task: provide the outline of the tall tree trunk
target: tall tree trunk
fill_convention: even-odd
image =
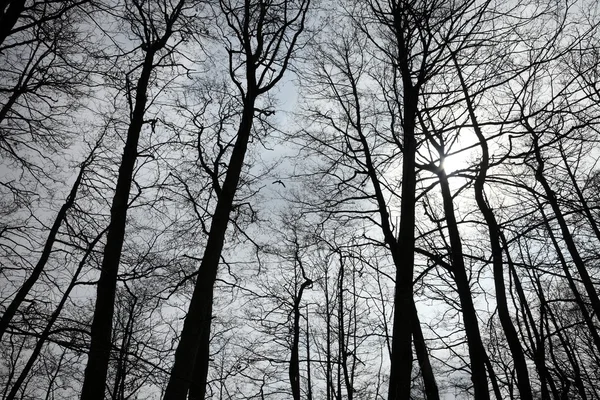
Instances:
[[[123,154],[119,169],[116,188],[110,211],[110,223],[104,250],[100,276],[97,286],[97,294],[91,330],[91,342],[87,365],[85,371],[81,400],[103,400],[104,396],[111,346],[112,326],[114,310],[114,304],[118,272],[124,239],[129,199],[135,164],[138,153],[137,147],[140,135],[144,122],[150,78],[155,66],[154,61],[155,55],[166,46],[173,32],[173,27],[180,14],[185,0],[179,0],[170,15],[164,14],[166,27],[163,35],[152,42],[142,43],[145,54],[135,92],[134,107],[132,111]]]
[[[485,362],[489,377],[493,390],[496,400],[504,400],[504,398],[500,390],[500,389],[497,377],[490,359],[486,351],[485,356]]]
[[[598,296],[597,290],[578,251],[565,219],[560,208],[556,195],[550,186],[545,176],[544,171],[545,163],[542,157],[539,145],[539,137],[530,126],[526,125],[529,132],[533,137],[533,149],[537,164],[535,171],[535,178],[542,186],[546,195],[546,198],[552,209],[555,217],[559,225],[563,239],[580,276],[582,282],[585,288],[597,319],[600,321],[600,299]]]
[[[309,308],[307,303],[306,310],[306,351],[307,373],[307,400],[313,400],[312,389],[311,363],[310,344],[310,335],[309,312]]]
[[[205,395],[210,354],[210,332],[212,315],[213,295],[213,289],[216,278],[223,245],[235,194],[241,173],[254,118],[254,105],[256,97],[255,90],[249,90],[245,102],[241,121],[238,129],[237,136],[225,178],[213,216],[205,250],[181,335],[170,377],[163,399],[168,400],[185,400],[189,390],[191,400],[204,400]]]
[[[409,71],[403,71],[403,78],[406,73],[404,92],[403,156],[401,200],[401,213],[398,239],[396,243],[392,242],[392,254],[396,270],[396,287],[394,299],[394,317],[390,376],[388,400],[405,400],[410,399],[412,363],[412,330],[414,325],[413,318],[413,283],[415,234],[416,172],[416,153],[415,118],[418,99],[418,91],[411,86],[406,86],[410,79]]]
[[[125,324],[115,371],[115,378],[112,393],[112,400],[124,400],[125,383],[127,376],[127,368],[128,354],[133,334],[133,327],[135,320],[135,308],[137,304],[138,298],[134,296],[133,303],[128,308],[128,312],[126,324]]]
[[[541,282],[534,269],[533,273],[532,282],[535,284],[534,289],[540,301],[540,306],[539,329],[541,340],[545,341],[544,332],[544,326],[546,326],[547,336],[551,335],[550,334],[549,324],[546,318],[548,314],[547,307],[542,287]],[[545,358],[546,347],[544,343],[543,349],[544,353],[540,358],[543,357],[544,367],[546,374],[546,379],[551,390],[555,400],[559,400],[560,395],[557,388],[550,370],[545,365],[546,356]],[[550,350],[552,345],[552,340],[548,340],[549,346]]]
[[[381,227],[385,242],[389,249],[396,269],[395,279],[394,312],[392,334],[390,377],[389,381],[388,400],[404,400],[410,398],[412,365],[413,295],[414,243],[416,190],[416,161],[415,119],[418,100],[418,91],[412,86],[406,60],[403,60],[403,75],[404,91],[403,134],[403,158],[401,214],[398,238],[396,238],[390,224],[390,218],[384,193],[374,164],[368,141],[362,129],[361,109],[357,83],[351,71],[346,71],[352,93],[356,116],[355,126],[362,149],[366,171],[373,186],[374,194],[381,223]]]
[[[442,193],[444,212],[447,224],[451,248],[452,271],[454,275],[463,315],[464,324],[471,364],[471,378],[474,386],[475,394],[475,399],[489,400],[489,391],[485,369],[485,351],[479,330],[476,311],[473,303],[471,291],[463,256],[462,244],[454,211],[454,206],[448,180],[445,172],[442,168],[438,173]]]
[[[328,269],[326,269],[324,278],[325,294],[326,325],[326,400],[332,400],[333,380],[331,339],[332,331],[331,323],[332,324],[331,318],[330,303],[328,279]]]
[[[545,364],[545,339],[543,336],[543,324],[540,331],[536,326],[536,320],[533,315],[530,308],[519,276],[509,251],[508,242],[502,230],[500,236],[502,243],[503,249],[507,257],[507,264],[509,268],[509,272],[512,276],[519,301],[521,305],[522,311],[525,315],[524,321],[527,329],[529,342],[532,349],[535,364],[540,378],[541,394],[542,400],[550,400],[548,389],[548,383],[556,396],[555,389],[549,372]],[[544,318],[543,313],[540,318]]]
[[[302,269],[304,281],[300,286],[298,293],[293,304],[293,324],[292,328],[293,332],[291,351],[291,355],[289,365],[289,377],[292,390],[293,400],[301,400],[300,381],[299,343],[300,335],[300,319],[301,315],[300,310],[300,305],[303,293],[306,288],[313,283],[313,282],[304,275],[304,269]],[[296,251],[296,258],[299,263],[299,255]]]
[[[255,114],[255,103],[258,96],[271,90],[281,79],[293,55],[296,42],[303,29],[310,0],[304,0],[292,6],[285,1],[278,3],[245,1],[241,7],[221,2],[220,6],[232,34],[237,39],[238,49],[229,48],[229,73],[240,94],[243,109],[228,167],[212,218],[206,246],[180,339],[170,377],[164,396],[164,400],[185,400],[189,390],[190,399],[205,399],[210,352],[210,335],[213,300],[213,291],[227,228],[251,133]],[[238,65],[234,65],[234,53],[242,58]]]
[[[596,348],[600,353],[600,337],[594,323],[586,304],[583,299],[576,284],[575,279],[572,274],[555,235],[551,227],[547,216],[543,209],[543,207],[538,201],[538,207],[543,220],[544,225],[555,250],[568,283],[569,287],[575,298],[575,301],[579,307],[585,322],[592,336]]]
[[[569,163],[563,147],[559,141],[559,149],[564,165],[572,184],[578,199],[580,203],[584,213],[599,243],[600,241],[600,229],[597,222],[593,216],[591,210],[585,197],[581,189],[573,172]]]
[[[343,375],[348,400],[352,400],[353,396],[353,388],[349,373],[348,364],[348,347],[346,341],[346,335],[344,309],[344,293],[346,290],[344,286],[345,272],[345,265],[340,254],[340,264],[338,278],[338,344],[339,358]],[[341,389],[339,394],[341,397]]]
[[[484,189],[490,157],[487,142],[481,130],[475,114],[474,107],[457,60],[453,54],[453,59],[465,99],[469,115],[471,120],[482,151],[482,158],[480,164],[480,169],[475,181],[475,194],[476,202],[480,211],[483,215],[487,225],[492,254],[493,271],[497,305],[499,318],[512,355],[517,377],[517,382],[521,399],[526,400],[533,400],[533,395],[526,360],[515,328],[510,317],[505,290],[502,251],[500,243],[500,229],[493,212],[485,198]]]
[[[563,333],[563,328],[559,324],[552,309],[546,300],[542,296],[543,303],[550,318],[550,320],[561,343],[561,347],[565,352],[573,370],[574,376],[574,381],[582,400],[586,400],[587,398],[584,384],[581,378],[581,369],[577,361],[574,356],[575,353],[569,344],[567,339]],[[568,391],[563,393],[563,396],[568,395]],[[567,383],[569,378],[572,377],[568,376]]]
[[[140,76],[137,83],[135,98],[135,104],[128,130],[123,154],[119,170],[116,189],[111,208],[110,217],[110,225],[104,250],[100,276],[97,287],[97,294],[91,331],[91,343],[81,396],[81,400],[103,400],[111,346],[112,325],[114,310],[114,303],[119,265],[124,239],[129,197],[137,153],[137,149],[140,133],[143,125],[150,77],[154,66],[154,56],[158,48],[151,46],[146,53]]]

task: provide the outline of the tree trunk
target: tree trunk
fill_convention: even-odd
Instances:
[[[26,0],[14,0],[9,3],[7,8],[0,11],[3,11],[0,14],[0,47],[9,35],[12,29],[18,20],[25,7]]]
[[[454,206],[447,177],[443,169],[438,172],[442,193],[444,210],[451,247],[452,270],[456,283],[463,315],[464,324],[468,345],[469,354],[471,362],[471,377],[474,387],[475,395],[475,399],[489,400],[489,391],[485,369],[485,351],[479,330],[476,311],[473,303],[469,281],[465,267],[461,239],[454,211]]]
[[[588,220],[597,239],[600,244],[600,229],[598,225],[591,212],[591,210],[586,199],[582,192],[580,187],[568,161],[564,150],[562,144],[559,143],[559,148],[562,159],[566,170],[568,174],[574,189],[581,204],[584,214]]]
[[[313,283],[311,280],[305,277],[305,281],[301,285],[297,296],[294,300],[293,311],[294,320],[292,330],[293,328],[293,333],[289,371],[289,377],[292,390],[293,400],[301,400],[300,381],[299,343],[300,335],[300,319],[301,315],[300,310],[300,305],[303,293],[307,286]]]
[[[500,238],[502,242],[503,249],[507,257],[507,263],[509,272],[512,276],[521,307],[525,316],[524,320],[528,333],[528,337],[533,354],[534,362],[540,378],[541,394],[542,400],[550,400],[547,384],[550,383],[552,388],[552,380],[545,363],[545,347],[543,333],[543,329],[540,333],[536,326],[536,320],[533,315],[529,306],[521,281],[511,257],[509,251],[508,243],[503,232],[500,232]],[[544,317],[542,313],[540,320]]]
[[[555,194],[551,188],[544,174],[544,167],[545,163],[541,155],[539,144],[539,139],[531,127],[527,127],[533,138],[533,148],[538,166],[535,171],[535,178],[543,187],[548,201],[552,209],[561,231],[563,239],[580,276],[582,282],[586,290],[596,317],[600,322],[600,298],[583,261],[578,251],[570,231],[562,213]]]
[[[600,336],[594,324],[593,320],[581,295],[571,272],[554,233],[551,228],[548,218],[542,207],[542,205],[538,203],[539,210],[543,220],[543,222],[558,257],[569,286],[575,298],[575,301],[579,307],[585,322],[592,336],[596,348],[600,353]]]
[[[425,389],[426,400],[440,400],[439,392],[431,364],[429,358],[429,354],[426,345],[416,307],[413,301],[413,339],[416,353],[423,378]]]
[[[91,331],[91,343],[81,396],[81,400],[103,400],[104,396],[111,345],[112,325],[118,270],[124,239],[129,197],[135,163],[137,156],[137,147],[141,130],[144,123],[144,116],[147,99],[146,95],[152,70],[156,50],[153,46],[147,51],[137,85],[135,99],[135,105],[127,134],[126,142],[119,171],[116,189],[111,208],[110,224],[104,251],[100,277],[97,287],[97,294]]]
[[[352,400],[353,396],[353,388],[349,373],[348,364],[348,347],[346,341],[346,335],[344,309],[344,293],[346,290],[344,287],[345,269],[341,254],[340,257],[340,264],[338,278],[338,340],[339,358],[343,375],[348,400]],[[341,397],[341,388],[339,394]]]
[[[60,227],[62,223],[65,219],[68,211],[73,205],[86,167],[87,167],[92,156],[90,156],[82,165],[65,203],[62,206],[57,215],[46,240],[41,256],[29,277],[20,288],[0,319],[0,340],[1,340],[13,317],[31,289],[37,281],[42,273],[49,258]]]
[[[532,128],[528,127],[529,132],[533,135],[533,150],[538,164],[535,173],[535,178],[543,187],[548,201],[560,228],[561,233],[573,262],[577,268],[579,275],[592,304],[596,317],[600,322],[600,299],[585,265],[578,251],[568,226],[558,204],[556,196],[544,174],[544,161],[540,149],[538,136],[534,133]]]
[[[189,389],[190,399],[203,400],[205,396],[210,354],[209,349],[211,321],[212,317],[213,290],[230,215],[236,190],[241,173],[253,122],[256,95],[249,90],[246,100],[236,140],[225,178],[212,220],[206,247],[199,270],[195,287],[184,324],[169,381],[163,399],[168,400],[185,400]]]
[[[509,314],[505,290],[502,254],[502,249],[500,243],[500,229],[492,210],[487,203],[484,192],[484,187],[489,166],[489,154],[487,142],[481,130],[476,117],[473,104],[456,58],[453,56],[458,76],[466,102],[469,115],[471,120],[482,151],[482,158],[480,164],[480,169],[475,181],[475,196],[478,207],[483,215],[487,225],[492,254],[493,271],[498,313],[513,359],[516,372],[520,397],[524,400],[533,400],[533,398],[527,365],[518,335]]]
[[[312,391],[312,383],[311,370],[310,337],[309,311],[308,305],[307,303],[306,310],[306,351],[307,373],[307,400],[313,400]]]
[[[416,168],[415,164],[416,150],[415,125],[416,106],[418,101],[417,92],[411,87],[404,87],[404,94],[403,159],[401,212],[398,241],[392,250],[392,254],[396,268],[396,289],[394,299],[394,316],[390,378],[388,400],[405,400],[410,399],[412,363],[412,347],[411,343],[413,322],[413,293],[414,249],[415,240],[414,233],[415,226],[416,178]]]
[[[78,277],[86,263],[87,259],[91,254],[95,246],[107,230],[104,230],[89,244],[87,249],[74,274],[69,285],[65,291],[60,301],[55,310],[52,314],[38,340],[26,364],[23,368],[19,376],[13,385],[6,399],[7,400],[12,400],[16,398],[18,392],[34,365],[44,345],[50,336],[50,333],[61,312],[69,298],[70,293],[76,285]]]

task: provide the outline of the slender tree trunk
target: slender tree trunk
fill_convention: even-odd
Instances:
[[[547,325],[546,331],[550,332],[548,326],[547,315],[548,315],[546,303],[540,279],[534,270],[532,280],[535,285],[535,291],[540,301],[540,307],[539,330],[544,352],[539,358],[543,358],[544,366],[544,370],[546,373],[546,379],[551,390],[555,400],[559,400],[560,395],[558,391],[551,373],[545,364],[546,356],[545,358],[546,347],[544,343],[544,325]],[[548,340],[549,346],[551,349],[552,340]],[[539,347],[537,351],[540,351]]]
[[[578,362],[574,357],[574,353],[571,347],[562,332],[563,330],[559,325],[552,309],[544,299],[544,303],[546,307],[547,312],[554,327],[556,335],[558,336],[561,344],[561,347],[564,351],[569,361],[573,370],[575,384],[578,390],[580,396],[582,400],[587,400],[585,386],[581,378],[581,369]],[[563,392],[563,396],[567,395],[569,391]]]
[[[310,342],[310,335],[309,312],[309,308],[307,303],[306,310],[306,345],[307,379],[307,400],[313,400],[312,392],[312,388],[311,365]]]
[[[289,365],[289,377],[292,390],[293,400],[301,400],[300,379],[299,345],[300,333],[300,319],[301,315],[300,310],[300,305],[303,293],[307,286],[313,283],[310,279],[304,277],[305,281],[301,285],[293,305],[293,314],[294,318],[293,323],[293,334],[290,360]]]
[[[476,311],[473,302],[470,287],[463,256],[462,244],[454,211],[454,206],[447,177],[443,168],[438,174],[440,181],[444,210],[449,236],[451,248],[452,271],[453,271],[461,305],[471,364],[471,378],[474,386],[475,394],[475,399],[489,400],[489,391],[485,367],[485,351],[479,330]]]
[[[338,277],[338,340],[339,356],[348,400],[352,400],[353,396],[353,388],[349,373],[348,364],[348,347],[346,341],[346,336],[344,308],[344,292],[347,290],[344,288],[345,272],[344,264],[342,261],[340,255],[340,265]]]
[[[0,319],[0,340],[1,340],[17,310],[26,298],[29,292],[39,278],[43,271],[51,254],[60,226],[65,219],[68,211],[73,206],[85,169],[89,164],[92,156],[90,156],[82,165],[65,203],[62,206],[57,215],[48,235],[41,255],[31,274],[20,288]]]
[[[484,187],[489,166],[489,154],[487,142],[481,130],[476,117],[473,104],[456,58],[453,56],[459,80],[462,88],[470,118],[482,150],[482,158],[479,172],[475,181],[475,196],[477,205],[483,215],[487,225],[492,254],[492,260],[498,313],[513,359],[516,372],[519,391],[522,400],[533,400],[530,380],[526,360],[515,328],[510,317],[505,290],[502,251],[500,243],[500,229],[493,212],[485,198]]]
[[[485,356],[485,362],[487,370],[496,400],[504,400],[504,398],[501,393],[497,377],[493,368],[491,361],[486,351]]]
[[[124,400],[124,392],[126,377],[128,352],[130,345],[133,332],[133,326],[135,317],[134,313],[137,302],[137,298],[134,298],[133,302],[130,306],[128,310],[127,320],[125,325],[115,371],[115,379],[113,387],[112,396],[112,400]]]
[[[425,389],[426,400],[440,400],[439,392],[429,357],[429,353],[427,349],[416,307],[413,301],[413,339],[416,353],[423,378]]]
[[[332,378],[333,370],[332,372],[331,341],[331,321],[330,300],[328,288],[328,270],[326,270],[324,280],[325,278],[325,296],[326,318],[326,400],[332,400],[333,376]]]
[[[525,316],[524,321],[528,332],[528,336],[534,357],[534,362],[540,378],[541,394],[542,400],[550,400],[547,384],[552,382],[550,374],[545,364],[545,340],[543,336],[543,330],[541,333],[536,326],[536,319],[534,318],[530,308],[519,276],[517,273],[516,268],[510,254],[507,240],[503,232],[499,232],[503,248],[507,258],[507,263],[514,282],[517,295]],[[540,317],[543,318],[543,313]]]
[[[599,243],[600,241],[600,229],[598,226],[597,222],[593,216],[590,208],[586,199],[582,192],[580,187],[568,161],[564,150],[561,144],[559,142],[559,148],[562,159],[565,167],[582,208],[585,215]]]
[[[23,368],[19,376],[13,385],[6,399],[7,400],[12,400],[16,398],[17,394],[23,383],[28,376],[42,350],[44,345],[50,336],[50,333],[64,306],[68,300],[71,292],[76,285],[80,274],[94,248],[106,231],[105,229],[89,244],[87,249],[74,274],[69,285],[65,291],[56,309],[52,314],[38,340],[27,362]]]
[[[539,210],[542,217],[544,224],[552,243],[558,257],[569,286],[575,298],[575,301],[579,307],[585,322],[592,336],[596,348],[600,353],[600,336],[594,324],[593,320],[581,295],[571,272],[554,233],[551,227],[548,219],[542,205],[538,203]]]
[[[539,144],[539,139],[531,127],[527,127],[533,138],[533,148],[538,166],[535,171],[536,180],[541,184],[546,194],[546,198],[552,209],[561,231],[563,239],[580,276],[582,282],[585,288],[597,319],[600,321],[600,299],[598,296],[597,290],[578,251],[570,231],[562,213],[555,194],[551,188],[544,174],[544,169],[545,163],[541,155]]]

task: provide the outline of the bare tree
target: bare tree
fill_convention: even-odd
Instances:
[[[118,270],[124,240],[129,199],[133,174],[138,153],[138,143],[143,126],[149,122],[145,116],[147,108],[148,92],[152,82],[152,73],[164,63],[170,61],[168,57],[174,51],[170,40],[178,31],[181,16],[188,6],[181,0],[173,6],[165,4],[161,5],[157,4],[150,7],[140,2],[134,1],[126,6],[126,17],[132,25],[132,29],[138,34],[139,43],[137,48],[143,55],[143,61],[129,73],[140,70],[134,90],[127,75],[127,92],[130,108],[130,118],[123,155],[120,166],[115,193],[111,207],[110,225],[104,250],[91,331],[91,340],[89,356],[81,395],[81,399],[103,399],[104,395],[111,345],[111,337]]]
[[[207,241],[192,297],[176,353],[170,379],[164,394],[166,400],[185,400],[191,385],[190,398],[203,399],[205,395],[210,355],[210,330],[212,314],[213,291],[226,233],[248,145],[252,136],[255,114],[269,112],[258,108],[257,99],[271,90],[282,78],[294,53],[297,41],[304,28],[306,15],[310,2],[306,0],[297,2],[290,1],[253,3],[247,1],[220,1],[217,18],[226,23],[226,36],[230,75],[238,93],[242,109],[235,140],[223,182],[212,182],[219,187],[216,191],[218,199],[213,212]]]

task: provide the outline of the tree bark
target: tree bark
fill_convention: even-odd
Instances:
[[[300,305],[303,293],[307,286],[313,283],[310,279],[304,277],[305,281],[301,285],[297,295],[294,300],[293,311],[294,320],[293,325],[293,334],[290,360],[289,365],[289,377],[292,390],[293,400],[301,400],[300,381],[299,343],[300,335],[300,319],[301,315],[300,310]]]

